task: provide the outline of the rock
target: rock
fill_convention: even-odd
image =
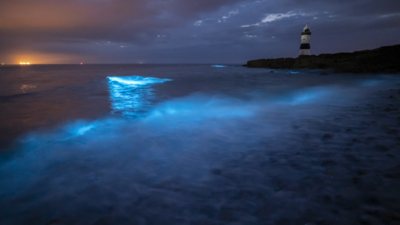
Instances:
[[[390,129],[385,132],[389,135],[397,135],[399,133],[398,130],[394,129]]]
[[[399,111],[397,110],[399,109],[388,107],[383,111],[389,112],[394,111]]]
[[[332,166],[336,166],[337,164],[335,161],[331,160],[324,160],[321,164],[321,166],[325,167]]]
[[[370,216],[366,215],[362,215],[360,219],[361,224],[364,225],[368,225],[381,224],[377,217]]]
[[[327,140],[333,138],[333,135],[328,133],[327,133],[323,135],[322,138],[323,140]]]
[[[352,183],[355,184],[360,184],[362,181],[362,179],[358,177],[355,177],[352,179]]]
[[[368,174],[368,171],[364,169],[359,169],[355,172],[357,172],[357,175],[362,176]]]
[[[349,161],[354,162],[360,162],[360,158],[359,160],[356,156],[349,154],[347,155],[346,156],[346,157]]]
[[[206,215],[210,218],[214,218],[214,217],[218,216],[219,212],[219,209],[215,206],[210,204],[208,205],[204,205],[200,207],[200,213]]]
[[[323,71],[325,72],[321,72],[320,75],[323,76],[330,75],[330,73]]]
[[[218,217],[219,220],[224,221],[230,223],[228,222],[233,222],[238,219],[238,216],[235,210],[234,209],[226,208],[222,208]]]
[[[383,152],[385,152],[389,151],[389,148],[385,146],[379,145],[376,147],[378,151]]]
[[[313,69],[322,69],[331,68],[336,73],[400,73],[400,45],[395,45],[393,46],[387,46],[372,50],[359,51],[351,53],[321,54],[317,56],[314,55],[310,56],[300,56],[296,58],[287,58],[265,59],[252,60],[247,62],[247,67],[260,67],[278,69],[300,69],[304,68]],[[322,72],[321,75],[327,75],[330,73]]]
[[[59,224],[62,222],[58,219],[53,219],[49,221],[45,224],[48,225],[54,225]]]
[[[379,199],[375,196],[369,196],[365,198],[365,202],[370,205],[378,205],[379,203]]]
[[[328,170],[324,173],[330,177],[334,177],[337,173],[335,170]]]
[[[393,172],[395,173],[388,173],[383,175],[385,178],[390,179],[399,179],[400,177],[400,173]]]
[[[393,159],[394,158],[395,158],[397,157],[392,154],[387,154],[386,156]]]
[[[382,217],[395,221],[400,221],[400,214],[398,214],[398,213],[387,210],[380,210],[379,213]]]
[[[330,196],[326,195],[326,197],[325,195],[323,199],[326,204],[328,204],[332,203],[332,198]]]
[[[109,218],[111,217],[105,216],[100,218],[94,223],[92,224],[95,225],[111,225],[112,223],[111,219]]]
[[[216,175],[221,175],[222,172],[221,169],[220,169],[215,168],[211,170],[212,173]]]
[[[316,221],[316,224],[319,225],[330,225],[332,224],[328,221],[324,220],[320,220]]]

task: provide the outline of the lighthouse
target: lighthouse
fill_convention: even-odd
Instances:
[[[301,34],[301,41],[300,52],[300,56],[303,55],[311,55],[310,50],[310,43],[311,33],[310,29],[307,24],[304,28],[302,33]]]

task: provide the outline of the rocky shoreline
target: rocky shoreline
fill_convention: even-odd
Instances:
[[[392,46],[388,46],[382,47],[372,50],[358,51],[351,53],[321,54],[317,56],[316,55],[306,56],[300,56],[296,58],[261,59],[248,61],[246,66],[253,68],[291,69],[332,69],[336,73],[385,73],[389,74],[394,73],[400,73],[400,45],[396,45]]]

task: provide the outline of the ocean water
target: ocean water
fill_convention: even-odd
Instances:
[[[398,75],[339,74],[321,75],[326,72],[318,70],[286,70],[252,69],[236,65],[33,65],[29,66],[0,66],[0,224],[389,224],[400,220],[400,157],[399,118],[400,79]]]

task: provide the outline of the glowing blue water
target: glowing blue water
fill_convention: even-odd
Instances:
[[[170,79],[164,79],[149,77],[134,76],[124,77],[111,77],[109,76],[108,78],[110,82],[115,82],[133,87],[138,87],[142,86],[147,85],[158,83],[163,83],[167,81],[173,81]]]
[[[154,95],[153,90],[150,86],[157,83],[162,83],[173,80],[169,79],[162,79],[150,77],[133,76],[125,77],[114,77],[108,77],[109,83],[110,97],[112,109],[112,113],[120,114],[132,117],[144,112],[151,104],[151,101],[156,98]]]
[[[218,68],[223,68],[228,66],[220,65],[214,65],[211,67]]]
[[[232,98],[225,96],[211,96],[199,94],[195,94],[186,97],[165,102],[158,105],[154,110],[150,112],[146,120],[151,120],[159,118],[164,119],[177,119],[183,121],[194,120],[196,121],[213,118],[226,118],[249,117],[253,116],[258,107],[255,102],[248,102],[238,99]]]
[[[360,82],[359,82],[361,86],[369,87],[373,87],[383,83],[386,81],[382,79],[377,79],[377,78],[375,79],[370,79],[364,80]]]
[[[94,125],[91,124],[91,125],[84,126],[77,129],[75,133],[76,133],[76,136],[80,136],[85,134],[87,132],[94,128]]]

